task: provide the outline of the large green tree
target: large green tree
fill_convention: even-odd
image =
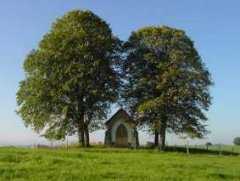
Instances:
[[[125,82],[123,92],[123,97],[127,104],[127,106],[134,114],[141,125],[148,125],[151,131],[155,133],[155,141],[158,142],[158,135],[160,134],[160,149],[165,149],[165,136],[167,130],[178,134],[183,133],[187,133],[192,136],[199,137],[203,137],[206,132],[206,123],[207,118],[204,113],[208,109],[211,102],[211,98],[209,92],[209,87],[212,83],[209,72],[206,68],[193,43],[189,37],[181,30],[168,27],[146,27],[132,33],[129,39],[125,44],[125,60],[123,64],[123,74],[125,77]]]
[[[112,33],[107,23],[96,15],[89,11],[80,11],[76,10],[68,13],[56,21],[49,32],[43,38],[39,44],[38,48],[32,51],[25,60],[24,65],[26,76],[25,80],[20,82],[20,87],[17,94],[18,113],[22,118],[26,126],[30,126],[37,132],[42,134],[48,138],[60,139],[64,139],[66,135],[70,135],[78,133],[80,144],[89,146],[89,130],[93,130],[99,126],[99,120],[103,120],[107,115],[110,104],[116,100],[118,96],[119,79],[116,70],[115,63],[119,56],[120,42]]]

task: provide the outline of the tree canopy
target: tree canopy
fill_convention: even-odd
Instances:
[[[205,66],[192,41],[182,30],[164,26],[162,27],[146,27],[132,33],[125,45],[125,59],[123,65],[123,73],[125,81],[124,87],[122,92],[122,96],[126,103],[128,108],[133,112],[141,125],[146,124],[158,132],[161,136],[161,148],[164,149],[165,143],[165,138],[166,130],[177,133],[187,133],[192,136],[197,137],[202,137],[207,133],[206,124],[207,117],[205,116],[204,111],[207,111],[211,103],[211,99],[209,91],[209,87],[212,83],[209,72]]]
[[[53,24],[50,31],[44,35],[37,48],[31,51],[24,62],[25,79],[20,82],[20,87],[17,93],[18,113],[22,118],[25,124],[44,136],[53,139],[64,139],[66,135],[71,135],[78,133],[80,144],[89,146],[89,132],[100,128],[102,122],[106,117],[111,104],[117,101],[120,92],[126,106],[140,126],[147,125],[150,131],[155,133],[155,143],[158,143],[160,134],[161,148],[164,150],[166,130],[178,134],[187,134],[193,137],[202,137],[207,133],[206,124],[207,118],[205,114],[211,103],[211,98],[209,88],[212,84],[211,76],[196,49],[193,42],[183,30],[167,27],[146,27],[132,33],[128,40],[123,44],[118,38],[114,36],[108,24],[99,17],[90,11],[74,10],[57,19]]]
[[[119,80],[115,65],[115,61],[119,59],[120,42],[112,33],[110,28],[106,22],[96,15],[89,11],[80,11],[76,10],[66,14],[55,22],[49,32],[45,34],[37,49],[33,50],[27,57],[24,62],[25,80],[21,81],[17,95],[18,113],[22,118],[26,126],[30,126],[36,131],[49,138],[64,139],[67,134],[71,135],[77,132],[82,145],[89,144],[89,135],[88,131],[99,126],[99,120],[103,120],[106,117],[108,109],[111,103],[117,100],[118,94]]]
[[[233,143],[236,145],[240,145],[240,137],[236,137],[236,139],[235,137]]]

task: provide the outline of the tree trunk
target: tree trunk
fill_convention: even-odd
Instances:
[[[86,126],[85,129],[85,136],[86,140],[85,138],[86,144],[85,143],[86,147],[89,147],[90,146],[89,137],[89,133],[88,126]]]
[[[166,121],[165,120],[161,122],[160,131],[159,130],[160,134],[160,143],[159,148],[162,152],[163,151],[165,150],[165,146],[166,132]]]
[[[85,139],[83,125],[82,127],[81,122],[78,127],[78,133],[79,145],[82,145],[80,146],[85,147]]]
[[[134,133],[135,131],[136,143],[136,148],[140,147],[139,146],[139,137],[137,129],[135,127]]]
[[[158,147],[159,145],[159,132],[155,127],[155,134],[154,132],[155,136],[154,143],[155,147]]]
[[[85,147],[85,141],[84,130],[82,130],[81,133],[81,143],[82,147]]]

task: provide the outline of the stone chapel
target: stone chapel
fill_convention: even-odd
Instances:
[[[107,129],[105,133],[105,145],[120,147],[136,147],[139,145],[138,134],[136,126],[136,123],[134,122],[126,111],[122,109],[119,109],[105,124]]]

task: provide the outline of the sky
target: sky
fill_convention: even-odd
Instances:
[[[16,94],[20,81],[24,79],[23,62],[26,56],[32,49],[36,48],[43,35],[49,31],[53,22],[58,18],[62,16],[69,11],[77,9],[90,10],[101,17],[109,24],[113,31],[113,33],[123,40],[127,40],[131,32],[145,26],[154,25],[165,25],[185,30],[188,36],[193,40],[198,51],[212,75],[214,85],[211,89],[211,94],[213,98],[212,106],[207,113],[209,119],[208,128],[211,132],[205,140],[194,140],[194,144],[210,141],[214,143],[231,144],[234,137],[240,136],[240,93],[240,23],[239,19],[240,15],[240,1],[236,0],[223,1],[215,0],[201,0],[197,1],[187,0],[150,0],[146,1],[132,0],[123,0],[119,1],[109,0],[70,0],[72,1],[48,0],[35,1],[29,0],[9,0],[0,2],[0,101],[0,145],[26,145],[44,143],[49,143],[31,131],[31,129],[25,127],[21,119],[16,113]],[[91,135],[91,141],[103,141],[104,137],[104,131],[99,131]],[[181,142],[176,136],[168,135],[167,142],[173,144],[177,144]],[[152,138],[142,133],[140,138],[145,141]]]

